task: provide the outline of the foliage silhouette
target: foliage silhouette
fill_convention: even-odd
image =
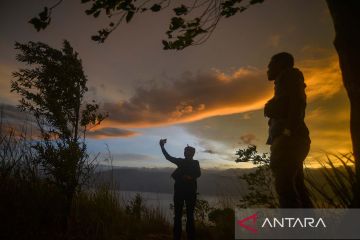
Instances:
[[[239,12],[243,12],[250,6],[258,3],[262,3],[265,0],[224,0],[220,1],[210,0],[202,0],[191,3],[184,1],[172,9],[174,15],[171,18],[169,28],[166,33],[168,39],[162,41],[164,50],[171,49],[181,50],[189,46],[201,44],[208,39],[216,27],[221,18],[227,18],[232,16]],[[97,34],[91,37],[95,42],[103,43],[116,28],[123,22],[129,23],[135,15],[150,11],[155,13],[168,8],[171,4],[172,0],[144,0],[140,1],[132,0],[81,0],[82,5],[91,3],[91,7],[84,12],[88,15],[92,15],[95,19],[102,13],[108,17],[111,21],[107,27],[99,30]],[[59,0],[54,6],[46,7],[38,15],[29,21],[37,31],[44,30],[50,23],[52,10],[58,6],[63,0]]]
[[[65,208],[65,219],[69,216],[72,203],[75,194],[87,180],[93,166],[90,161],[85,142],[86,132],[89,128],[100,123],[107,116],[98,112],[98,105],[94,102],[86,103],[83,96],[88,90],[86,86],[87,80],[84,74],[81,61],[69,42],[65,40],[62,49],[58,50],[40,42],[29,42],[25,44],[16,43],[15,48],[21,52],[16,57],[18,61],[26,64],[30,67],[21,69],[13,74],[14,79],[11,84],[11,91],[18,93],[21,97],[19,108],[23,111],[31,113],[35,119],[40,132],[39,141],[35,141],[32,146],[36,153],[36,157],[48,181],[56,186],[62,193],[66,199]],[[67,224],[63,223],[65,228]]]
[[[244,149],[239,149],[236,153],[237,157],[236,162],[250,162],[257,166],[254,172],[247,173],[239,177],[247,183],[248,187],[248,193],[241,198],[239,202],[238,207],[242,208],[257,207],[262,207],[273,208],[278,207],[278,203],[275,191],[272,185],[273,180],[270,168],[270,159],[268,154],[259,154],[255,145],[250,145]]]
[[[146,208],[143,201],[143,198],[138,192],[134,198],[135,199],[130,200],[127,206],[126,207],[126,212],[131,215],[138,219],[141,219],[142,215]]]
[[[235,222],[235,213],[234,209],[230,208],[224,208],[222,209],[215,209],[210,212],[208,216],[210,221],[215,224],[215,225],[219,230],[222,234],[223,238],[219,238],[220,239],[233,239],[234,237],[235,228],[234,224],[229,224]]]

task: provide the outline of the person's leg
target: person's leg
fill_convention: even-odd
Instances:
[[[298,150],[298,154],[299,158],[297,162],[298,162],[297,172],[295,180],[295,183],[297,194],[303,208],[313,208],[314,206],[309,196],[309,193],[305,185],[304,179],[303,164],[303,163],[307,156],[310,148],[310,140],[301,140],[297,146],[299,147]]]
[[[298,168],[297,174],[296,175],[295,182],[296,190],[298,195],[298,199],[300,200],[302,208],[313,208],[314,206],[309,196],[309,193],[305,185],[304,180],[303,168],[302,163]]]
[[[182,216],[184,201],[183,195],[179,193],[175,192],[174,195],[174,219],[173,234],[174,240],[179,240],[181,239],[182,227]]]
[[[194,240],[195,238],[195,230],[194,213],[196,202],[196,192],[194,193],[188,193],[185,199],[186,205],[186,213],[187,217],[186,224],[186,229],[188,240]]]
[[[279,199],[280,208],[298,208],[302,205],[298,199],[298,198],[295,185],[295,179],[296,171],[293,170],[295,169],[288,168],[290,169],[286,169],[282,168],[284,169],[278,169],[275,171],[273,171],[273,175],[275,180],[275,188],[278,195]]]
[[[294,151],[291,137],[281,136],[275,139],[271,147],[270,166],[274,177],[275,183],[275,188],[279,198],[280,208],[298,208],[302,206],[298,198],[296,190],[295,181],[297,169],[296,159],[294,159]]]

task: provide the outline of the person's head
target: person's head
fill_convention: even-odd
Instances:
[[[184,155],[186,159],[192,159],[195,153],[195,148],[188,145],[188,146],[184,148]]]
[[[273,56],[272,57],[269,64],[268,65],[268,69],[267,73],[268,79],[269,80],[271,81],[276,79],[282,71],[286,69],[293,68],[294,64],[294,60],[293,56],[289,53],[285,52],[281,52],[281,53],[276,54]]]

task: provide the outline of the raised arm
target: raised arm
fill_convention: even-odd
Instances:
[[[171,156],[166,150],[164,146],[166,142],[166,139],[160,139],[159,143],[163,154],[167,160],[177,165],[179,165],[179,161],[180,161],[179,159]]]

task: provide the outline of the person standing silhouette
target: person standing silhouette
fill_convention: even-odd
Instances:
[[[309,152],[311,141],[309,135],[309,131],[304,121],[306,104],[306,99],[304,78],[302,72],[298,69],[294,67],[294,59],[292,55],[285,52],[281,52],[272,57],[268,66],[267,76],[269,81],[274,81],[274,97],[267,102],[264,109],[264,115],[269,118],[269,136],[267,142],[271,146],[270,165],[275,181],[275,188],[279,197],[280,208],[309,208],[313,207],[308,192],[304,183],[303,166],[304,161]]]
[[[187,238],[190,240],[195,240],[195,233],[194,212],[196,203],[197,191],[197,178],[199,178],[201,174],[200,166],[198,161],[193,159],[195,152],[195,148],[189,146],[185,147],[184,152],[185,158],[176,158],[169,155],[164,146],[167,140],[162,138],[159,142],[163,154],[167,160],[177,165],[177,169],[173,172],[171,176],[175,180],[174,189],[174,219],[173,234],[174,240],[180,240],[182,231],[182,215],[183,211],[184,203],[186,204],[186,226]]]

